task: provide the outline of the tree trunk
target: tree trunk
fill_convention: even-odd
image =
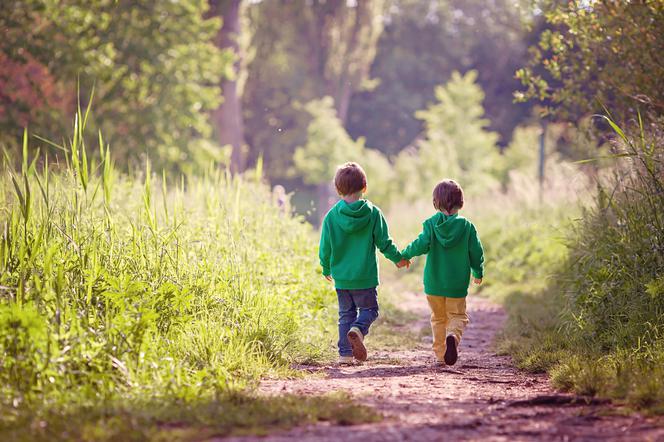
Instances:
[[[223,23],[222,27],[217,36],[216,43],[219,48],[232,50],[236,57],[234,65],[235,78],[223,78],[221,83],[223,102],[213,114],[213,119],[215,123],[219,137],[219,141],[222,146],[228,145],[232,146],[231,163],[231,170],[235,173],[243,171],[245,167],[245,156],[243,151],[245,144],[241,100],[237,85],[237,78],[241,64],[241,56],[238,39],[241,31],[240,12],[241,0],[210,0],[210,14],[222,17]]]

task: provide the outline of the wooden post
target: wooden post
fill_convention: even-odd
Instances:
[[[547,122],[544,120],[542,120],[541,125],[542,130],[541,131],[539,143],[539,152],[538,171],[539,187],[539,191],[540,201],[542,198],[543,187],[545,175],[545,162],[546,158],[545,143],[547,128]]]

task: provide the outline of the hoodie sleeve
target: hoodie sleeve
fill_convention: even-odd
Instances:
[[[427,224],[426,221],[423,225],[423,230],[417,238],[413,241],[402,251],[402,255],[404,259],[410,259],[416,256],[425,254],[429,252],[430,242],[431,235],[427,228]]]
[[[331,247],[329,237],[329,227],[327,217],[324,220],[321,230],[321,234],[319,246],[319,256],[320,264],[322,267],[322,272],[324,276],[329,276],[331,273],[330,265]]]
[[[473,276],[476,278],[483,278],[484,274],[484,253],[482,245],[479,237],[476,230],[475,226],[473,225],[470,232],[469,241],[469,252],[470,264]]]
[[[373,236],[374,242],[380,251],[386,258],[395,263],[398,263],[402,258],[401,254],[389,234],[387,223],[381,211],[377,209],[377,219],[374,225],[373,232]]]

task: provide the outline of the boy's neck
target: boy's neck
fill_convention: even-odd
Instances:
[[[342,196],[342,198],[345,202],[350,204],[351,203],[355,202],[361,199],[362,195],[361,193],[357,193],[357,194]]]
[[[456,214],[460,211],[457,209],[450,212],[445,211],[447,210],[441,210],[442,213],[448,216],[451,216]]]

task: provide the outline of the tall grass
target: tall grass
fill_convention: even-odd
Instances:
[[[58,163],[41,156],[30,157],[27,132],[19,170],[13,168],[14,160],[5,155],[0,176],[0,403],[3,424],[10,424],[22,407],[95,403],[121,398],[192,400],[238,390],[270,370],[277,370],[296,360],[318,358],[328,350],[328,339],[321,338],[328,320],[329,288],[316,276],[315,243],[308,225],[275,207],[269,187],[261,182],[260,175],[240,177],[212,167],[205,176],[171,178],[153,173],[147,163],[145,170],[133,177],[120,174],[113,168],[111,152],[98,135],[99,154],[90,159],[84,132],[87,113],[78,112],[70,142],[58,148],[64,152]]]
[[[511,348],[521,366],[534,370],[549,369],[555,385],[584,394],[598,394],[624,400],[635,406],[664,413],[664,233],[664,151],[661,134],[655,129],[647,132],[640,123],[629,134],[609,120],[616,133],[613,156],[616,162],[612,178],[598,182],[595,200],[568,235],[568,257],[555,273],[542,296],[550,302],[536,306],[540,317],[546,318],[539,327],[527,326],[511,336],[518,336]]]

